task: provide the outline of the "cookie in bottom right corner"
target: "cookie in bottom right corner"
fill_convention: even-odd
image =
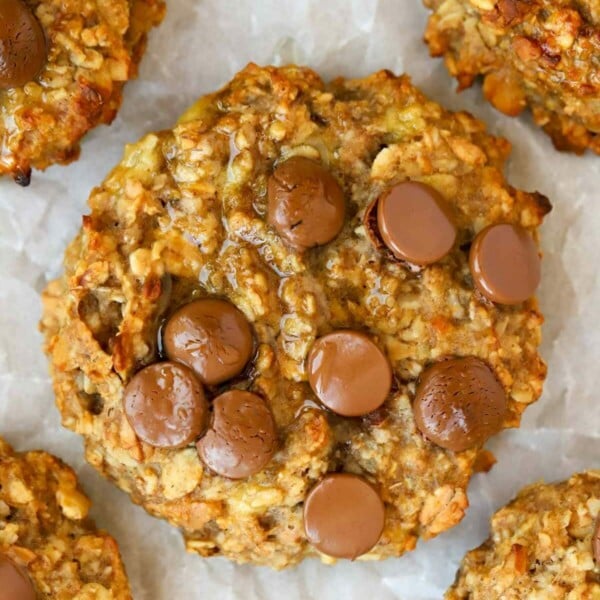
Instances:
[[[482,545],[468,553],[462,562],[454,584],[446,593],[445,600],[540,599],[600,600],[600,469],[574,475],[566,481],[551,484],[537,483],[525,488],[507,505],[493,515],[490,536]]]

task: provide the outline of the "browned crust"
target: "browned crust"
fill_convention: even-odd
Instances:
[[[131,600],[128,582],[115,539],[104,532],[96,530],[93,522],[86,517],[91,503],[80,489],[74,471],[58,459],[44,452],[15,453],[0,437],[0,552],[25,569],[34,585],[39,600],[91,600],[96,599]]]
[[[581,154],[588,149],[600,154],[600,10],[595,0],[424,0],[426,6],[432,9],[425,37],[433,56],[443,56],[450,73],[459,81],[459,89],[470,87],[478,76],[484,76],[483,90],[486,97],[496,108],[511,116],[516,116],[526,107],[530,108],[535,120],[551,137],[556,148]]]
[[[79,0],[25,0],[41,23],[47,38],[49,51],[48,62],[36,81],[23,87],[0,92],[0,143],[3,149],[0,161],[0,174],[10,175],[21,185],[29,184],[32,168],[42,170],[55,163],[66,164],[78,158],[80,149],[79,142],[88,131],[98,125],[111,123],[120,107],[124,83],[136,76],[138,64],[144,51],[148,31],[162,20],[165,6],[162,0],[113,0],[96,4]]]

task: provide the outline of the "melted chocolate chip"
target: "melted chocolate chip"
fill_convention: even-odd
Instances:
[[[425,370],[419,379],[413,408],[416,425],[426,438],[439,446],[457,452],[481,445],[490,437],[502,429],[508,408],[506,395],[503,388],[488,365],[483,360],[473,357],[446,360],[432,365]]]
[[[385,508],[380,496],[373,486],[363,478],[350,474],[331,474],[326,476],[311,489],[304,503],[304,527],[308,541],[321,552],[332,557],[354,559],[372,549],[377,543],[383,531],[385,520]]]
[[[268,221],[275,229],[287,245],[299,251],[304,251],[310,248],[330,242],[339,234],[344,224],[345,210],[345,202],[342,189],[334,177],[321,165],[311,160],[301,157],[292,157],[277,167],[268,182]]]
[[[7,89],[22,86],[35,79],[45,64],[47,56],[46,40],[40,24],[28,6],[21,0],[3,0],[0,4],[0,89]]]
[[[208,467],[220,475],[232,479],[240,479],[248,477],[262,470],[271,459],[277,449],[277,435],[275,423],[271,411],[261,397],[249,392],[235,389],[224,393],[214,399],[212,424],[204,436],[196,443],[200,458]]]
[[[30,580],[22,569],[15,564],[6,556],[0,554],[0,600],[36,600],[36,593]]]
[[[202,386],[193,373],[188,367],[174,362],[162,362],[144,368],[133,377],[125,389],[123,401],[125,414],[131,426],[139,438],[152,446],[166,448],[178,448],[188,445],[200,436],[204,430],[207,418],[208,407]]]
[[[343,416],[360,416],[372,412],[381,406],[390,392],[392,381],[392,371],[387,357],[369,337],[359,332],[347,330],[333,332],[318,339],[309,352],[307,364],[309,384],[321,402],[331,410]]]
[[[433,188],[423,183],[408,181],[394,186],[379,198],[377,209],[377,226],[382,239],[385,244],[397,258],[419,266],[429,265],[440,260],[450,252],[456,240],[456,229],[450,217],[443,197]]]
[[[191,368],[205,385],[216,385],[234,377],[242,372],[252,355],[253,349],[253,335],[249,324],[242,312],[229,302],[216,299],[203,299],[184,305],[169,319],[164,331],[164,348],[168,358],[182,363]]]
[[[541,267],[539,254],[535,243],[530,234],[519,226],[507,224],[489,226],[478,234],[470,249],[470,267],[474,282],[481,293],[494,302],[511,305],[523,302],[534,294],[539,284],[541,276]]]

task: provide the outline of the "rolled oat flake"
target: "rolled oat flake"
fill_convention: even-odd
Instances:
[[[0,554],[0,600],[36,600],[36,594],[32,584],[27,575],[6,556]]]
[[[502,429],[507,410],[507,398],[504,390],[491,369],[484,361],[475,357],[468,357],[446,360],[433,364],[424,371],[418,381],[413,408],[416,426],[427,439],[441,447],[458,452],[482,444]]]
[[[123,401],[125,414],[131,426],[139,438],[150,445],[163,448],[177,448],[185,446],[196,440],[205,429],[208,411],[208,407],[202,386],[192,371],[184,365],[168,361],[151,365],[138,372],[131,380],[125,389]]]
[[[40,24],[31,10],[22,0],[1,0],[0,5],[0,89],[8,89],[22,86],[35,79],[45,64],[47,57],[47,47],[44,33]]]
[[[339,184],[330,172],[318,163],[306,158],[298,156],[289,159],[277,166],[268,182],[268,222],[277,232],[286,244],[295,250],[304,251],[312,247],[326,244],[334,239],[342,230],[345,216],[345,201],[343,192]]]
[[[539,284],[541,276],[541,262],[535,242],[529,233],[520,226],[509,224],[491,225],[479,233],[472,244],[470,252],[470,267],[474,282],[481,293],[494,302],[511,305],[518,304],[533,296]]]
[[[304,508],[304,526],[307,539],[316,549],[325,554],[337,558],[355,559],[371,550],[378,542],[383,531],[385,520],[385,510],[383,502],[378,492],[368,481],[356,475],[342,473],[327,475],[311,489],[305,501]]]
[[[440,260],[450,252],[456,240],[456,228],[452,222],[444,199],[439,192],[430,186],[419,182],[408,181],[396,185],[382,195],[378,200],[377,213],[378,230],[385,244],[398,259],[421,266],[429,265]]]
[[[325,335],[317,340],[309,352],[307,366],[309,383],[315,394],[324,405],[337,414],[348,417],[365,415],[379,408],[389,395],[392,383],[392,370],[386,355],[367,335],[357,331],[341,330]]]

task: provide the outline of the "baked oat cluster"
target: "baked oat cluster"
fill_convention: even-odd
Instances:
[[[0,124],[0,175],[9,174],[21,185],[29,184],[32,168],[44,169],[55,163],[68,163],[78,157],[80,140],[87,131],[100,124],[112,122],[120,105],[124,83],[136,75],[137,67],[145,48],[147,32],[161,21],[164,11],[163,0],[4,0],[0,5]]]
[[[600,471],[591,471],[572,476],[568,481],[554,484],[534,484],[522,490],[514,500],[495,514],[491,521],[491,536],[483,545],[467,554],[460,568],[455,584],[446,594],[446,600],[491,600],[560,599],[595,600],[600,598]]]
[[[473,472],[490,466],[491,457],[481,446],[502,428],[518,426],[521,412],[540,395],[546,368],[537,352],[542,319],[533,296],[541,274],[536,230],[551,207],[543,196],[516,190],[506,183],[501,171],[510,149],[507,141],[489,136],[482,124],[466,113],[449,113],[422,95],[407,79],[382,71],[364,79],[322,82],[314,72],[301,67],[265,68],[250,65],[222,90],[197,101],[171,130],[150,134],[128,148],[122,161],[90,198],[90,212],[66,254],[64,275],[46,288],[42,326],[63,424],[85,437],[87,460],[151,512],[183,530],[189,551],[282,568],[307,557],[377,559],[399,555],[461,521],[467,506],[466,487]]]
[[[594,0],[424,0],[426,6],[433,10],[425,36],[433,56],[443,56],[450,73],[459,81],[459,89],[470,87],[478,76],[483,76],[483,90],[487,99],[503,113],[515,116],[529,106],[537,124],[544,128],[558,149],[581,153],[588,149],[600,154],[600,61],[600,5]]]
[[[94,524],[86,517],[91,503],[78,487],[74,472],[58,459],[44,452],[16,453],[0,438],[0,599],[5,600],[131,600],[128,583],[115,540],[103,532],[96,530]]]

